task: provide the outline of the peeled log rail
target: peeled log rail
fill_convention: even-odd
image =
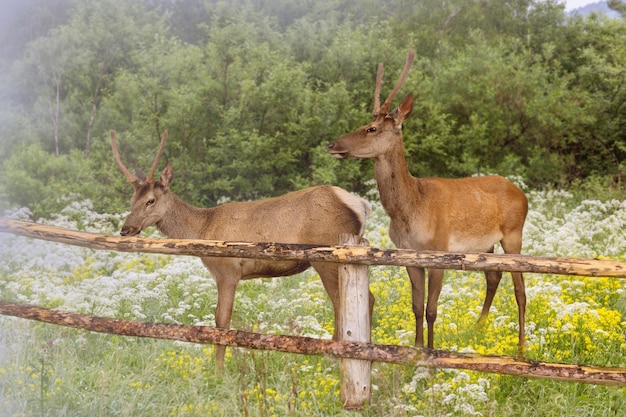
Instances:
[[[215,344],[255,349],[274,350],[284,352],[309,355],[327,355],[337,357],[384,362],[405,365],[450,368],[555,380],[617,386],[626,386],[626,368],[603,368],[591,366],[547,363],[500,356],[483,356],[475,354],[465,354],[434,350],[423,350],[412,347],[381,345],[365,343],[326,340],[304,337],[260,334],[233,330],[216,329],[204,326],[192,326],[119,320],[40,308],[35,306],[0,301],[0,314],[103,333],[120,335],[175,340],[203,344]]]
[[[376,265],[412,266],[430,268],[468,270],[488,270],[520,272],[550,273],[554,274],[605,277],[626,278],[626,262],[592,259],[552,257],[534,257],[523,255],[511,255],[476,253],[465,254],[401,249],[392,250],[355,246],[323,246],[292,244],[235,242],[109,236],[66,229],[0,217],[0,231],[28,237],[97,249],[130,252],[138,252],[200,256],[214,256],[248,258],[275,260],[299,260]]]

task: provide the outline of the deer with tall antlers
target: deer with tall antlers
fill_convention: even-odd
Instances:
[[[186,203],[170,190],[173,174],[171,164],[167,164],[156,182],[154,177],[167,137],[167,130],[163,133],[158,152],[147,177],[135,178],[123,164],[116,146],[115,132],[111,130],[111,141],[113,153],[118,166],[134,187],[134,193],[131,199],[131,210],[121,230],[121,236],[134,236],[153,224],[168,238],[235,241],[268,242],[325,245],[337,245],[341,232],[362,236],[366,219],[370,212],[369,203],[338,187],[330,186],[318,186],[292,192],[281,196],[259,201],[233,202],[210,208],[198,208]],[[281,261],[236,258],[202,257],[202,261],[216,281],[218,297],[215,319],[217,328],[229,328],[238,281],[253,278],[287,276],[299,273],[311,266],[318,272],[333,305],[335,320],[334,339],[338,336],[337,328],[339,309],[338,264],[325,262]],[[216,369],[223,369],[225,346],[216,346]],[[370,314],[374,303],[374,297],[369,293]]]
[[[488,176],[456,179],[434,178],[415,178],[409,172],[405,158],[402,131],[402,124],[412,112],[414,99],[412,94],[408,94],[396,109],[390,112],[390,104],[405,80],[414,57],[414,51],[409,51],[403,72],[388,98],[380,106],[380,91],[382,83],[383,65],[379,65],[376,83],[372,121],[328,145],[329,153],[337,158],[369,158],[374,160],[374,173],[382,204],[390,218],[389,234],[392,241],[398,248],[458,252],[493,252],[495,243],[499,242],[506,253],[520,254],[522,245],[522,232],[528,209],[527,197],[519,188],[501,176]],[[413,311],[416,319],[415,346],[423,347],[423,331],[425,284],[425,268],[407,267],[412,286]],[[426,309],[426,319],[428,330],[428,348],[432,349],[434,342],[434,325],[437,315],[437,304],[442,286],[444,270],[431,268],[428,272],[428,295]],[[512,276],[518,309],[519,327],[518,354],[523,354],[525,349],[525,336],[524,332],[526,297],[523,275],[516,271]],[[485,321],[502,276],[502,272],[486,271],[487,289],[479,324]]]

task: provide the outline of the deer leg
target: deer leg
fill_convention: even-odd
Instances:
[[[428,269],[428,297],[426,309],[426,319],[428,327],[428,349],[434,349],[434,326],[437,316],[437,308],[438,300],[442,287],[443,278],[444,274],[444,270],[438,269]]]
[[[477,322],[476,323],[476,327],[480,327],[486,323],[487,319],[488,314],[489,316],[489,309],[491,308],[491,304],[500,284],[500,280],[502,280],[502,271],[485,271],[485,278],[487,281],[487,289],[485,293],[485,301],[483,304],[483,309],[481,312]],[[493,253],[495,248],[493,247],[486,253]]]
[[[484,302],[480,316],[476,324],[477,327],[483,326],[487,319],[489,311],[491,306],[498,287],[502,277],[502,271],[485,271],[486,283],[486,294]]]
[[[522,273],[520,272],[512,272],[511,274],[513,279],[515,296],[518,307],[518,320],[519,324],[518,341],[518,355],[523,357],[526,351],[525,332],[525,316],[526,302],[525,285]]]
[[[340,323],[339,318],[340,311],[338,275],[339,273],[340,264],[329,263],[325,263],[312,263],[312,265],[319,274],[325,289],[333,305],[334,317],[334,325],[333,340],[339,340],[339,331],[338,324]],[[374,297],[370,290],[369,293],[369,315],[370,321],[369,325],[371,330],[371,324],[374,302]]]
[[[518,341],[518,356],[524,356],[526,351],[525,332],[525,318],[526,302],[525,285],[522,273],[520,272],[511,272],[516,300],[518,307],[518,320],[519,324]],[[509,234],[502,239],[501,243],[505,253],[517,254],[521,253],[522,241],[522,233],[521,228],[518,232]]]
[[[422,348],[424,345],[423,329],[424,311],[425,283],[425,272],[424,268],[407,267],[408,274],[411,281],[412,291],[412,307],[415,318],[416,325],[415,346]]]
[[[339,332],[338,325],[340,321],[339,320],[340,305],[339,300],[338,270],[339,266],[338,264],[325,263],[313,263],[311,264],[318,273],[325,289],[332,303],[334,315],[334,325],[333,340],[338,340]]]
[[[477,327],[481,327],[486,322],[491,305],[502,277],[502,271],[485,271],[486,285],[486,294],[481,313],[479,318],[476,324]],[[493,247],[486,253],[494,253],[494,249]]]
[[[215,278],[217,286],[218,295],[218,299],[215,317],[216,327],[222,329],[229,329],[231,320],[236,289],[239,280],[239,276],[235,277],[233,275],[217,276],[216,274]],[[220,345],[216,345],[216,370],[219,374],[223,372],[226,346]]]

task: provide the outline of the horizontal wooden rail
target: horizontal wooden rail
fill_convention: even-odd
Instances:
[[[626,262],[593,259],[554,257],[534,257],[523,255],[512,255],[477,253],[453,253],[400,249],[390,250],[357,246],[324,246],[271,243],[228,242],[220,241],[126,237],[110,236],[76,231],[50,226],[4,218],[0,217],[0,232],[6,232],[18,235],[96,249],[121,251],[200,256],[212,256],[251,258],[275,260],[299,260],[378,265],[412,266],[430,268],[468,270],[491,270],[517,272],[551,273],[553,274],[626,278]]]
[[[47,309],[4,301],[0,301],[0,314],[98,332],[102,333],[183,341],[204,344],[214,344],[255,349],[274,350],[284,352],[309,355],[321,355],[407,365],[460,369],[527,377],[605,385],[626,386],[626,368],[604,368],[592,366],[548,363],[503,356],[487,356],[421,349],[412,347],[383,345],[355,342],[324,340],[306,337],[261,334],[241,331],[217,329],[204,326],[196,326],[128,321]]]

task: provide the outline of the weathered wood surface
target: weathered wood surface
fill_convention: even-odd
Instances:
[[[233,330],[224,330],[201,326],[194,326],[126,321],[47,309],[4,301],[0,301],[0,314],[103,333],[174,340],[204,344],[215,344],[256,349],[272,350],[307,355],[321,355],[391,363],[405,365],[463,369],[476,371],[555,380],[619,386],[626,386],[626,368],[604,368],[591,366],[549,363],[506,357],[456,353],[436,350],[423,350],[411,347],[380,345],[357,342],[322,340],[304,337],[260,334]]]
[[[371,321],[369,305],[369,286],[368,265],[344,264],[339,267],[339,288],[340,314],[338,326],[339,340],[351,342],[362,342],[369,343],[371,339]],[[341,358],[340,365],[341,384],[340,386],[341,400],[345,408],[349,410],[360,410],[371,400],[371,362],[361,360]],[[347,234],[340,234],[339,239],[340,245],[367,246],[367,242],[359,236]]]
[[[562,274],[567,275],[594,276],[626,278],[626,262],[577,258],[535,257],[520,255],[472,253],[467,254],[408,250],[404,249],[388,250],[369,247],[351,246],[324,246],[266,243],[230,242],[202,240],[188,240],[109,236],[65,229],[57,227],[9,219],[0,217],[0,231],[28,237],[97,249],[122,251],[201,256],[220,256],[277,260],[298,259],[370,265],[414,266],[428,268],[468,270],[491,270]]]

